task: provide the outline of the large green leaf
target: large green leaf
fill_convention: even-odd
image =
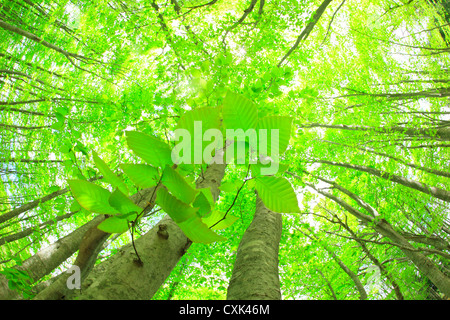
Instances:
[[[272,211],[282,213],[296,213],[300,212],[298,205],[297,197],[290,183],[285,178],[270,176],[260,176],[255,178],[256,182],[256,189],[261,199],[267,208]]]
[[[166,164],[172,164],[171,151],[170,146],[164,142],[157,138],[140,132],[134,131],[126,131],[127,144],[134,153],[145,161],[149,164],[154,166],[163,168]]]
[[[151,187],[156,186],[159,178],[158,170],[154,167],[149,165],[143,164],[121,164],[120,167],[131,180],[135,185],[136,187],[143,188],[147,188]]]
[[[291,132],[291,126],[292,118],[283,116],[266,116],[266,117],[259,119],[257,127],[258,137],[258,153],[260,156],[264,154],[270,156],[277,156],[285,152],[288,146],[290,138]],[[268,152],[264,152],[265,149]]]
[[[257,106],[250,100],[239,94],[228,92],[223,102],[222,111],[223,118],[223,122],[225,129],[231,129],[236,130],[241,129],[245,131],[249,129],[256,129],[258,118]]]
[[[232,163],[245,165],[249,164],[251,159],[255,156],[250,145],[247,141],[234,141],[225,149],[224,156],[226,163]]]
[[[191,241],[199,243],[204,243],[206,244],[218,241],[223,241],[227,239],[217,234],[213,231],[204,223],[202,221],[197,215],[188,219],[183,222],[178,224],[181,229],[184,233]]]
[[[129,228],[129,224],[127,220],[125,219],[121,219],[117,217],[109,217],[100,223],[97,227],[99,229],[105,232],[110,233],[122,233],[128,230]]]
[[[119,188],[124,194],[128,195],[128,189],[126,185],[108,166],[97,154],[94,150],[93,152],[93,157],[95,165],[103,176],[105,180],[113,186]]]
[[[72,193],[74,197],[81,206],[87,210],[91,212],[103,214],[115,214],[119,211],[113,207],[109,204],[108,200],[111,194],[110,192],[104,189],[99,186],[87,181],[81,180],[69,180],[68,183]]]
[[[157,203],[177,224],[188,238],[193,242],[208,243],[225,240],[226,239],[218,235],[211,230],[204,224],[196,213],[198,209],[184,203],[172,196],[166,189],[162,188],[157,191]]]
[[[205,188],[200,190],[192,204],[193,208],[198,208],[197,214],[201,217],[210,213],[212,208],[212,204],[208,197],[206,194],[207,190],[211,196],[212,201],[212,197],[211,192],[209,188]]]
[[[230,226],[239,219],[238,218],[238,217],[230,215],[228,214],[223,220],[224,214],[225,216],[224,212],[223,212],[215,210],[208,215],[202,218],[202,221],[209,227],[213,230],[219,230],[224,229]]]
[[[157,191],[157,195],[156,202],[176,223],[182,222],[193,216],[197,216],[196,214],[197,210],[189,205],[179,200],[168,192],[165,188],[162,188]]]
[[[191,187],[181,175],[177,171],[167,165],[164,170],[163,175],[161,181],[163,185],[167,187],[170,192],[178,199],[182,201],[187,204],[190,204],[194,199],[198,191]]]
[[[209,156],[213,155],[213,150],[217,147],[222,148],[223,140],[223,136],[220,130],[220,115],[217,108],[207,107],[190,110],[185,112],[178,122],[175,131],[176,140],[180,139],[181,141],[177,143],[175,151],[180,160],[176,163],[194,164],[192,163],[200,164],[205,162],[204,153],[205,151],[209,153]],[[215,135],[206,137],[204,133],[210,130],[208,133],[215,133]],[[216,131],[211,131],[211,129],[216,129]]]
[[[122,192],[118,189],[116,189],[110,196],[108,200],[109,204],[116,209],[123,215],[129,216],[129,220],[134,220],[134,219],[142,210],[142,208],[141,208],[135,204]],[[133,217],[130,216],[132,215]]]

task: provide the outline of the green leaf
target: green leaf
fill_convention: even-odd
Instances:
[[[163,185],[167,187],[170,192],[178,199],[187,204],[190,204],[194,199],[198,191],[192,188],[180,174],[169,166],[166,166],[164,170],[163,175],[161,181]]]
[[[249,129],[255,129],[257,124],[258,120],[257,106],[250,100],[241,95],[230,92],[228,92],[223,102],[222,110],[223,118],[223,122],[225,129],[235,129],[233,130],[241,129],[245,131]]]
[[[285,179],[280,177],[268,176],[260,176],[255,178],[256,182],[256,189],[260,198],[268,209],[275,212],[282,213],[296,213],[300,212],[298,205],[297,197],[290,183]]]
[[[154,166],[163,168],[165,165],[172,164],[171,151],[170,147],[164,142],[157,138],[140,132],[134,131],[127,131],[126,134],[127,143],[129,147],[137,156],[141,158],[149,164]]]
[[[114,208],[109,204],[108,200],[111,194],[110,192],[104,189],[99,186],[87,181],[81,180],[69,180],[68,183],[70,187],[72,193],[74,197],[81,206],[87,210],[91,212],[102,214],[115,214],[119,212]]]
[[[100,223],[97,227],[99,229],[107,233],[122,233],[128,230],[129,226],[128,221],[124,219],[120,219],[119,217],[109,217]]]
[[[198,216],[202,217],[206,215],[211,212],[212,207],[210,202],[207,198],[203,192],[199,192],[192,204],[193,208],[198,208],[197,212]]]
[[[227,239],[217,234],[213,231],[204,223],[201,220],[196,214],[195,217],[192,217],[178,224],[181,229],[188,238],[192,241],[198,243],[202,243],[207,244],[218,241],[223,241]]]
[[[212,230],[219,230],[224,229],[230,226],[238,220],[238,217],[234,216],[228,214],[223,220],[223,218],[225,214],[224,212],[214,210],[209,215],[202,218],[202,220],[209,228],[210,226]]]
[[[203,151],[208,147],[209,155],[213,155],[213,150],[217,147],[222,147],[223,143],[222,139],[217,141],[216,136],[208,137],[209,141],[203,141],[204,135],[207,130],[218,129],[217,133],[220,133],[220,139],[222,135],[220,131],[220,115],[217,108],[207,107],[198,108],[185,112],[179,120],[175,129],[176,141],[181,140],[176,147],[176,153],[179,159],[177,163],[191,164],[194,163],[199,164],[204,163]],[[186,134],[180,130],[185,130],[189,135],[184,135]],[[183,139],[189,139],[190,139],[186,141]]]
[[[63,128],[65,124],[65,122],[63,121],[58,121],[54,123],[49,127],[55,130],[61,131]]]
[[[282,164],[272,161],[270,163],[264,164],[260,162],[255,164],[251,164],[251,168],[252,176],[254,177],[264,175],[271,175],[280,174],[287,170],[289,166],[285,164]]]
[[[109,183],[114,187],[119,188],[124,194],[128,195],[129,191],[126,185],[108,166],[98,155],[94,150],[93,152],[93,156],[94,162],[97,168],[103,176],[105,181]]]
[[[136,187],[143,188],[147,188],[151,187],[156,186],[157,182],[158,182],[159,178],[158,170],[154,167],[149,165],[143,164],[120,164],[120,167],[135,185]]]
[[[75,144],[74,150],[80,152],[86,156],[88,156],[88,150],[81,142],[77,141],[76,146]]]
[[[55,109],[56,112],[62,114],[60,115],[66,116],[69,112],[70,111],[69,108],[65,107],[59,107]]]
[[[80,204],[75,200],[74,200],[71,205],[70,208],[70,212],[76,212],[80,210],[81,208]]]
[[[193,216],[197,216],[196,214],[197,210],[189,205],[179,200],[172,195],[171,195],[166,189],[162,188],[157,191],[156,203],[177,223],[183,222]]]
[[[290,138],[291,132],[291,126],[292,118],[288,117],[280,116],[266,116],[266,117],[259,119],[257,127],[258,139],[258,154],[260,155],[264,154],[269,156],[273,156],[281,154],[285,152],[288,146]],[[268,151],[264,153],[264,149]],[[277,135],[277,131],[278,133],[278,138]]]
[[[241,184],[241,182],[239,181],[229,181],[222,183],[219,188],[221,191],[228,192],[236,192],[239,188]]]
[[[234,164],[241,164],[246,165],[250,162],[252,154],[251,153],[251,149],[250,144],[246,141],[235,141],[225,149],[225,154],[224,156],[226,163],[232,163],[234,159]]]
[[[58,186],[52,186],[46,190],[50,193],[53,193],[58,191],[59,189],[60,191],[60,187]]]
[[[116,189],[110,196],[108,200],[109,204],[113,207],[118,210],[118,212],[124,215],[126,215],[130,213],[134,213],[139,214],[142,210],[142,208],[141,208],[135,204],[122,192],[118,189]]]

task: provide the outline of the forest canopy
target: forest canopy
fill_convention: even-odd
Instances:
[[[331,0],[315,1],[293,0],[138,0],[1,0],[0,9],[0,299],[62,300],[67,299],[206,300],[241,299],[300,300],[441,300],[450,299],[450,102],[450,4],[442,0]]]

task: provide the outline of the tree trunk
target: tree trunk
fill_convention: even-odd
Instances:
[[[1,246],[8,243],[16,241],[28,236],[34,232],[38,231],[42,231],[43,228],[50,225],[54,224],[62,220],[69,218],[78,212],[79,211],[74,211],[57,217],[53,219],[47,221],[35,226],[28,228],[16,233],[0,238],[0,246]]]
[[[116,299],[127,300],[146,300],[151,298],[164,282],[192,242],[186,237],[182,231],[169,216],[165,216],[157,225],[134,242],[136,249],[143,263],[135,263],[136,256],[132,244],[125,245],[119,252],[99,265],[85,281],[81,294],[75,293],[68,299],[87,300],[112,300]],[[225,172],[226,164],[215,164],[210,165],[197,182],[197,188],[210,188],[214,199],[217,200],[219,193],[219,188]]]
[[[83,238],[84,234],[101,220],[101,215],[92,220],[61,239],[41,250],[31,257],[24,261],[22,265],[15,268],[26,271],[33,281],[34,283],[51,272],[71,256],[78,250]],[[7,283],[7,279],[0,274],[0,300],[16,299],[19,296],[17,292],[9,289]]]
[[[266,208],[261,199],[256,194],[256,205],[255,214],[251,223],[241,239],[228,289],[227,296],[227,300],[281,300],[280,282],[278,268],[278,257],[279,245],[282,229],[282,221],[281,214],[273,212]]]

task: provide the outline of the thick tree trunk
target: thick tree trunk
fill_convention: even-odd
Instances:
[[[278,268],[278,257],[279,245],[282,229],[282,221],[281,214],[273,212],[266,208],[261,199],[256,194],[256,207],[254,216],[252,222],[244,234],[239,245],[231,279],[229,285],[227,295],[227,300],[280,300],[281,296],[279,275]]]
[[[94,269],[91,275],[86,278],[81,294],[75,293],[69,297],[70,299],[87,300],[112,300],[116,299],[127,300],[146,300],[152,297],[164,282],[185,252],[191,243],[181,230],[169,216],[165,216],[155,227],[134,242],[142,262],[138,264],[135,260],[136,255],[132,244],[125,245],[120,251]],[[219,188],[225,172],[226,164],[211,164],[197,183],[197,188],[210,188],[214,199],[217,200],[219,193]]]

